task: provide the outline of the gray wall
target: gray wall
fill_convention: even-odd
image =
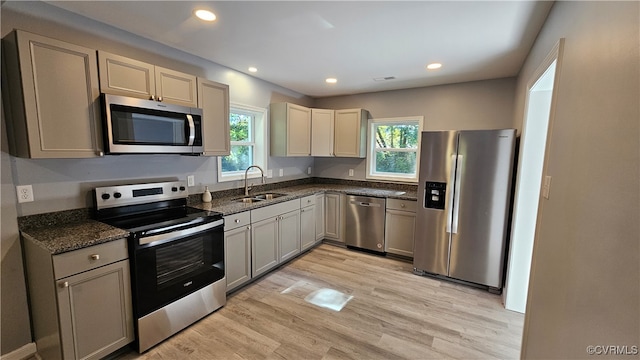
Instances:
[[[564,51],[560,65],[555,110],[550,127],[546,173],[552,177],[550,199],[541,201],[525,319],[522,357],[528,359],[555,359],[588,358],[587,345],[640,346],[640,252],[638,239],[640,212],[640,109],[639,2],[556,2],[520,74],[517,87],[516,126],[521,127],[526,93],[526,82],[560,38],[565,38]]]
[[[415,116],[424,116],[424,130],[492,129],[512,127],[514,95],[516,82],[515,78],[498,79],[419,88],[316,99],[314,106],[318,108],[340,109],[363,108],[368,110],[371,118],[381,118]],[[366,172],[366,163],[364,159],[341,158],[316,158],[315,163],[314,175],[320,177],[339,178],[357,180],[365,180]],[[348,177],[348,169],[354,169],[354,177]]]
[[[41,2],[10,2],[2,4],[2,36],[17,28],[87,47],[103,50],[169,68],[201,76],[230,85],[230,101],[267,109],[272,102],[289,101],[304,105],[311,105],[312,99],[289,90],[163,45],[68,12]],[[172,155],[126,155],[89,159],[76,159],[36,160],[10,157],[15,185],[33,184],[35,202],[18,204],[18,216],[85,207],[92,204],[89,191],[94,187],[131,181],[174,179],[186,180],[187,175],[195,175],[195,186],[188,190],[192,193],[201,193],[206,185],[212,190],[218,190],[242,187],[241,182],[217,183],[217,157],[192,157]],[[268,161],[268,169],[274,169],[274,177],[267,182],[275,182],[308,177],[307,168],[313,165],[313,158],[280,158],[270,157]],[[284,169],[284,177],[278,177],[278,169]]]

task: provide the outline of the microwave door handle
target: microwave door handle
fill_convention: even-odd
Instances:
[[[189,128],[189,140],[187,145],[191,146],[194,144],[195,138],[195,126],[193,118],[191,114],[188,114],[186,115],[187,119]]]

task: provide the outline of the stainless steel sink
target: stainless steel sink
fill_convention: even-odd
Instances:
[[[252,198],[259,200],[271,200],[279,197],[286,196],[286,194],[272,193],[267,193],[263,194],[256,195]]]
[[[253,203],[262,201],[265,199],[261,199],[253,197],[244,197],[246,198],[241,198],[234,201],[236,202],[249,203]]]

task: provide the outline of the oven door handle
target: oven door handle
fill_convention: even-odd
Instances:
[[[224,219],[216,220],[216,221],[193,227],[191,227],[181,230],[155,235],[150,236],[146,236],[139,238],[139,245],[144,245],[157,242],[164,243],[172,241],[201,232],[217,227],[224,225]],[[166,229],[160,229],[157,231],[167,230]]]

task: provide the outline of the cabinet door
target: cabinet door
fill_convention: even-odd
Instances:
[[[63,358],[68,359],[99,359],[126,345],[134,340],[130,285],[129,263],[127,259],[109,265],[62,279],[57,281],[59,314],[60,318],[60,329],[63,346]]]
[[[191,107],[197,107],[197,83],[196,76],[156,66],[155,71],[156,94],[159,101],[180,105]]]
[[[321,241],[325,236],[325,194],[316,194],[316,208],[315,212],[316,218],[316,227],[315,225],[316,233],[316,241]]]
[[[309,108],[292,104],[287,104],[287,156],[309,156],[311,153],[311,112]]]
[[[344,242],[341,229],[342,217],[341,198],[340,194],[325,194],[325,203],[326,207],[325,212],[325,237],[332,240]]]
[[[365,157],[366,129],[366,112],[361,109],[350,109],[346,110],[335,110],[334,155],[338,157]]]
[[[145,99],[154,99],[156,94],[155,73],[154,65],[103,51],[98,51],[100,78],[100,88],[103,93],[108,93],[117,95],[128,96]]]
[[[300,210],[300,226],[301,252],[311,247],[315,244],[316,240],[316,204],[311,206],[305,207]]]
[[[300,238],[300,225],[301,227],[300,218],[300,210],[289,212],[279,216],[279,242],[280,254],[279,261],[282,262],[286,261],[298,255],[301,251]]]
[[[311,156],[324,156],[326,157],[333,156],[334,138],[334,110],[324,109],[311,109],[311,135],[312,133],[311,142]]]
[[[208,156],[225,156],[230,154],[229,110],[229,86],[204,79],[198,77],[198,107],[203,110],[203,133],[204,151],[203,155]]]
[[[226,291],[228,292],[242,285],[251,279],[251,227],[247,225],[225,232],[225,259]]]
[[[99,156],[102,152],[101,123],[96,52],[94,50],[25,32],[17,31],[15,37],[7,36],[7,66],[12,104],[12,123],[7,127],[13,130],[13,136],[8,136],[15,144],[13,148],[17,156],[36,158],[82,158]]]
[[[414,212],[391,210],[386,210],[385,231],[385,251],[390,253],[409,257],[413,257],[413,253],[415,228],[416,215]]]
[[[278,236],[278,227],[279,221],[276,216],[252,224],[251,228],[252,246],[252,278],[267,272],[271,269],[278,265],[279,259]]]

